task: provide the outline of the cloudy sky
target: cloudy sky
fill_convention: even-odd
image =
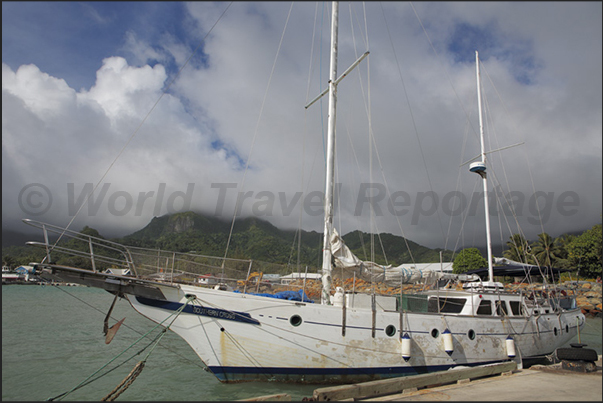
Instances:
[[[289,2],[2,2],[2,230],[27,231],[23,217],[58,225],[91,226],[106,236],[126,235],[145,226],[155,216],[189,209],[231,220],[239,191],[243,215],[254,215],[283,228],[322,231],[321,196],[324,186],[327,97],[307,109],[303,107],[328,85],[331,3]],[[481,178],[462,164],[480,153],[475,51],[480,52],[486,151],[523,144],[487,155],[490,195],[493,243],[505,242],[512,233],[522,232],[531,240],[544,231],[552,235],[584,230],[601,221],[602,205],[602,30],[600,2],[351,2],[340,3],[338,74],[367,50],[371,53],[338,87],[336,182],[341,183],[334,222],[342,234],[356,229],[402,235],[425,246],[455,248],[483,245],[485,236]],[[98,184],[87,203],[86,196]]]

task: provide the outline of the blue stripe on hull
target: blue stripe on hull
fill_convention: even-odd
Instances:
[[[358,368],[301,368],[279,367],[237,367],[211,366],[207,368],[222,382],[269,381],[300,383],[351,383],[422,374],[448,370],[456,365],[434,365],[432,366],[417,366]],[[496,363],[501,361],[489,361],[461,365],[469,367]]]
[[[238,312],[202,306],[203,305],[191,305],[187,304],[182,311],[183,312],[196,315],[212,317],[218,319],[235,321],[259,325],[259,321],[251,317],[249,313]],[[167,310],[175,311],[181,308],[185,304],[174,302],[151,299],[139,296],[135,296],[136,300],[141,304]]]

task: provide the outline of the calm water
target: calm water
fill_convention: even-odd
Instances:
[[[2,287],[2,400],[45,400],[70,391],[156,325],[135,312],[125,300],[118,300],[109,325],[126,316],[125,321],[111,344],[105,345],[102,331],[104,317],[114,297],[103,290],[85,287],[66,287],[9,285]],[[270,383],[223,384],[203,369],[203,365],[190,347],[172,332],[168,332],[148,359],[145,368],[135,382],[116,400],[162,400],[229,401],[279,393],[289,393],[295,401],[310,396],[317,385],[293,385]],[[148,352],[148,349],[116,370],[67,396],[62,400],[100,400],[116,386]],[[588,319],[580,339],[601,354],[601,333],[602,323],[600,319]],[[140,349],[134,348],[113,363],[119,363]],[[141,341],[137,346],[147,344]]]
[[[154,327],[154,323],[135,312],[126,300],[118,300],[114,308],[110,325],[122,318],[126,319],[110,345],[104,344],[103,321],[114,297],[103,290],[86,287],[61,287],[26,285],[4,285],[2,289],[2,400],[47,400],[70,390],[88,377]],[[181,338],[168,331],[150,356],[143,371],[134,382],[117,400],[143,401],[148,400],[230,401],[278,393],[288,393],[295,400],[310,397],[317,386],[261,383],[221,384],[211,373],[204,371],[202,363],[192,349]],[[147,353],[149,348],[113,372],[66,396],[63,400],[100,400],[115,388]],[[118,359],[113,364],[121,362],[147,344],[144,340]]]

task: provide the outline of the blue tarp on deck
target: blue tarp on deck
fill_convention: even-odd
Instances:
[[[307,295],[302,289],[298,291],[283,291],[272,294],[266,293],[248,293],[246,294],[275,298],[280,299],[284,299],[294,301],[298,301],[312,303],[314,302]],[[234,292],[240,293],[240,291],[235,290]]]

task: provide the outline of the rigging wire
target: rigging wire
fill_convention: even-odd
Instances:
[[[252,139],[249,153],[247,158],[241,183],[241,192],[244,192],[245,181],[254,147],[259,129],[260,124],[267,98],[276,65],[287,27],[291,14],[294,2],[292,2],[285,22],[279,43],[273,63],[268,82],[260,108],[260,112],[257,120],[256,125]],[[227,242],[224,255],[224,259],[226,259],[228,252],[239,207],[240,207],[238,197],[236,202],[228,238],[227,237]],[[222,269],[225,267],[223,262]]]
[[[469,115],[464,107],[463,103],[462,103],[458,94],[453,84],[453,82],[445,66],[442,62],[440,57],[431,40],[414,6],[413,2],[409,2],[417,19],[427,39],[432,50],[436,56],[437,60],[441,62],[440,63],[446,75],[454,93],[466,117],[470,116]],[[478,132],[470,122],[472,131],[479,142]]]
[[[464,158],[463,156],[465,152],[465,148],[467,144],[468,134],[468,126],[466,121],[465,133],[463,137],[463,143],[461,149],[461,153],[459,165],[463,165],[462,164]],[[454,214],[453,214],[449,221],[448,230],[446,235],[446,239],[443,250],[447,249],[453,222]],[[461,171],[460,167],[457,171],[457,178],[455,190],[456,191],[462,194],[459,190],[462,188],[461,183]],[[453,248],[452,255],[450,259],[454,262],[454,258],[458,245],[458,240],[461,236],[463,232],[461,226],[461,230],[457,237],[457,245]],[[456,205],[456,197],[451,211],[455,211],[457,206]],[[459,202],[461,210],[462,212],[465,206],[462,205],[462,198]],[[464,225],[464,218],[462,221],[462,225]]]
[[[309,177],[307,185],[303,186],[305,181],[304,176],[305,171],[304,166],[306,151],[306,138],[308,134],[308,114],[307,109],[304,109],[304,137],[302,153],[301,174],[301,185],[302,197],[307,194],[310,184],[310,180],[317,158],[318,152],[320,147],[317,147],[310,169]],[[305,104],[307,104],[310,98],[311,82],[311,75],[313,68],[314,52],[314,48],[316,40],[317,23],[318,17],[318,3],[316,3],[315,8],[314,23],[312,33],[310,56],[310,61],[308,67],[308,77],[306,87],[306,100]],[[297,246],[297,271],[300,272],[301,250],[302,227],[304,202],[300,203],[298,225],[296,232]],[[321,123],[321,129],[322,139],[321,143],[323,151],[323,156],[324,162],[326,165],[326,151],[324,129],[324,125]],[[320,26],[320,31],[322,32],[324,25],[325,4],[323,3]],[[321,86],[322,68],[322,62],[319,62],[319,76],[318,85]],[[322,42],[319,37],[319,60],[322,61]],[[322,97],[320,103],[321,122],[324,122],[322,103]],[[292,246],[289,260],[291,260],[295,243],[295,237]],[[317,266],[320,266],[320,256],[318,256]]]
[[[52,285],[54,288],[59,290],[76,299],[91,308],[99,312],[103,315],[105,315],[105,312],[91,304],[85,300],[80,298],[73,294],[65,290],[61,286]],[[167,350],[185,360],[203,369],[207,369],[204,365],[200,365],[196,360],[192,360],[189,358],[173,350],[169,347],[165,345],[159,344]],[[142,336],[142,332],[130,326],[125,322],[121,325]],[[111,316],[112,319],[117,320],[115,317]]]
[[[502,194],[500,198],[496,190],[502,188],[502,183],[499,179],[493,166],[490,164],[490,173],[493,184],[492,195],[498,209],[499,233],[502,244],[504,242],[503,233],[503,217],[507,228],[510,233],[515,233],[512,229],[508,218],[505,212],[506,207],[510,212],[517,228],[517,232],[524,239],[526,238],[525,234],[521,228],[513,203]],[[483,92],[484,98],[486,121],[488,128],[488,132],[495,134],[492,136],[488,136],[489,145],[489,149],[494,149],[501,150],[495,128],[491,119],[490,104],[486,93]],[[523,253],[522,261],[527,262],[530,257],[534,259],[541,275],[546,277],[537,258],[524,247],[516,244],[516,239],[511,236],[511,241],[515,246],[517,250]],[[508,192],[510,192],[510,188],[508,176],[502,156],[499,156],[500,163],[502,168],[504,181]],[[499,93],[487,72],[484,65],[483,69],[504,108],[506,113],[509,113]],[[537,204],[538,215],[542,233],[544,230],[539,205]],[[529,171],[533,192],[534,190],[534,184],[530,169]],[[462,230],[466,216],[463,220],[462,226],[459,238],[463,232]],[[458,243],[458,239],[454,249],[456,250]],[[497,147],[492,147],[494,142]],[[531,167],[528,160],[528,168]],[[526,278],[529,276],[526,270]],[[475,186],[473,193],[475,195]],[[467,140],[465,135],[464,141]],[[462,145],[464,150],[465,144]]]
[[[206,39],[210,34],[229,9],[233,2],[231,1],[226,8],[218,18],[214,24],[206,34],[195,49],[165,88],[140,123],[131,134],[127,141],[96,184],[92,190],[87,196],[56,241],[51,247],[51,251],[54,249],[72,223],[86,204],[94,192],[100,185],[104,179],[136,135],[167,92],[193,57],[205,42]],[[42,262],[47,258],[45,257]]]
[[[46,400],[52,400],[58,399],[60,400],[64,397],[70,394],[76,390],[106,375],[141,353],[147,348],[153,344],[156,346],[167,330],[173,323],[187,305],[190,300],[194,299],[194,297],[188,297],[186,302],[177,310],[168,316],[139,338],[129,346],[77,385],[68,391],[55,397]],[[140,341],[172,317],[175,316],[172,320],[152,341],[139,351],[115,367],[103,373],[97,377],[92,378],[118,358],[120,357],[133,347]],[[143,362],[147,360],[154,348],[154,346],[144,359]]]
[[[498,90],[494,84],[487,70],[484,65],[484,71],[496,94],[506,114],[510,115],[509,111]],[[526,160],[526,164],[528,168],[528,172],[532,189],[535,195],[536,191],[530,163],[529,159],[526,152],[523,152],[524,156]],[[538,215],[538,217],[541,229],[541,232],[545,232],[540,211],[540,208],[537,202],[536,204]],[[504,175],[508,188],[510,189],[507,176],[506,170],[504,170],[504,164],[503,166]],[[518,228],[520,224],[517,222]]]
[[[361,69],[358,73],[359,83],[364,103],[365,112],[368,118],[369,164],[369,182],[372,183],[373,171],[373,154],[377,155],[380,169],[385,183],[387,184],[375,139],[372,120],[370,73],[370,59],[367,60],[367,73],[366,77],[367,83],[366,93],[363,83]],[[370,242],[370,256],[367,256],[364,240],[361,232],[358,233],[363,251],[365,256],[365,260],[375,261],[375,245],[374,236],[377,235],[385,261],[387,262],[387,258],[382,238],[377,225],[374,219],[376,214],[372,202],[369,205],[370,210],[369,214],[370,224],[369,234]],[[352,9],[350,5],[350,17],[352,32],[352,37],[356,59],[358,57],[358,53],[354,31],[354,15],[358,26],[362,27],[356,12],[352,15]],[[369,41],[366,10],[364,1],[363,6],[364,36],[362,36],[366,49],[369,49]],[[352,139],[350,135],[349,129],[346,124],[346,131],[357,168],[360,173],[360,165]],[[401,232],[403,233],[400,223],[398,222]],[[409,251],[412,257],[412,252]]]

